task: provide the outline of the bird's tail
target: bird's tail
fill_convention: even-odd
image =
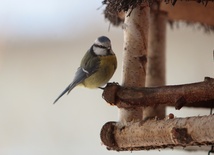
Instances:
[[[55,103],[67,92],[68,95],[72,89],[76,86],[78,85],[88,77],[87,71],[86,73],[81,67],[79,67],[75,75],[73,82],[64,90],[54,102]]]
[[[59,96],[53,103],[54,105],[67,91],[68,93],[77,85],[73,83],[69,85]]]

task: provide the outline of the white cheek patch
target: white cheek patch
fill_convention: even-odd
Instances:
[[[95,47],[94,45],[93,50],[96,55],[98,55],[102,56],[107,55],[107,50],[103,48]]]

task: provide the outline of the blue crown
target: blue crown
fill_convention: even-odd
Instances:
[[[100,36],[98,39],[99,42],[110,42],[110,39],[108,37],[104,36]]]

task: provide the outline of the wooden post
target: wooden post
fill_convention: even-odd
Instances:
[[[166,34],[167,13],[159,10],[157,9],[151,9],[150,19],[149,34],[148,55],[147,71],[146,80],[146,87],[161,86],[165,85],[166,84],[165,61],[165,54]],[[165,105],[157,105],[159,106],[148,107],[144,108],[143,113],[143,118],[145,121],[145,119],[157,117],[157,118],[162,119],[165,117]]]
[[[143,4],[139,6],[138,6],[132,10],[130,10],[126,13],[125,18],[124,27],[124,44],[123,61],[122,84],[123,86],[130,87],[145,87],[146,71],[147,56],[148,46],[148,41],[149,21],[150,9],[148,5],[148,4],[143,5]],[[119,111],[119,121],[124,124],[128,122],[142,121],[142,108],[120,108]]]

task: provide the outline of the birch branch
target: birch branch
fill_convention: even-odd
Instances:
[[[139,107],[156,106],[160,104],[164,104],[170,106],[174,106],[176,110],[177,109],[179,110],[180,109],[184,106],[191,107],[199,107],[210,108],[214,106],[214,79],[206,77],[205,81],[201,82],[181,85],[164,86],[158,87],[150,87],[136,88],[132,88],[122,87],[114,83],[110,84],[108,84],[103,93],[103,97],[106,101],[112,105],[115,105],[119,107],[119,108],[124,107],[128,108],[131,107]]]
[[[124,43],[123,60],[122,83],[123,86],[128,87],[145,87],[146,70],[148,43],[149,20],[150,9],[148,5],[143,3],[142,4],[133,9],[133,11],[131,8],[128,12],[127,10],[124,23]],[[124,107],[119,109],[119,121],[124,123],[134,121],[141,121],[142,119],[142,108],[137,108],[133,107],[128,109]]]
[[[202,116],[183,118],[179,118],[163,120],[148,120],[144,122],[140,122],[130,123],[130,125],[125,126],[121,126],[120,123],[113,122],[109,122],[104,125],[101,131],[101,136],[102,142],[106,145],[109,150],[125,151],[130,150],[145,150],[170,147],[170,148],[180,146],[184,147],[188,146],[213,145],[214,143],[214,131],[213,133],[214,125],[214,114],[209,116]]]

